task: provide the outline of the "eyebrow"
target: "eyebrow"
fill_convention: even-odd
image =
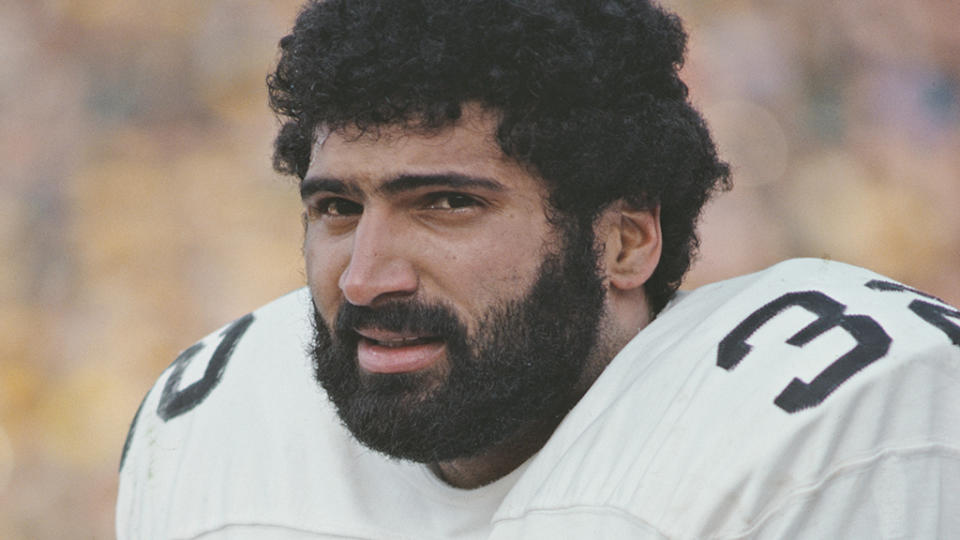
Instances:
[[[504,191],[505,187],[501,183],[489,178],[469,176],[455,173],[442,173],[440,174],[428,174],[402,175],[383,183],[376,191],[388,194],[394,194],[426,187],[443,187],[456,189],[471,188],[479,188],[494,191]]]
[[[439,174],[423,174],[401,175],[385,182],[377,188],[378,192],[390,195],[426,187],[442,187],[454,189],[477,188],[500,192],[505,190],[504,185],[497,181],[489,178],[469,176],[455,173],[443,173]],[[314,176],[304,179],[300,185],[301,198],[305,199],[317,192],[322,191],[337,194],[360,196],[361,192],[358,188],[337,178],[321,177]]]
[[[360,195],[360,191],[355,186],[349,185],[341,180],[335,178],[321,177],[314,176],[305,178],[300,184],[300,191],[301,199],[306,199],[315,193],[320,192],[327,192],[335,194],[356,196]]]

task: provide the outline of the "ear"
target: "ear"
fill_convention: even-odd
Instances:
[[[605,240],[604,263],[607,277],[612,288],[625,292],[640,288],[650,278],[660,259],[662,244],[662,237],[659,206],[645,210],[636,210],[623,201],[618,201],[605,210],[601,218],[599,232]]]

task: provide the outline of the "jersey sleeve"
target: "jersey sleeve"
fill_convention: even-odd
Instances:
[[[204,404],[220,385],[235,350],[254,320],[254,315],[248,314],[181,352],[176,359],[163,373],[141,403],[131,424],[121,455],[116,521],[118,539],[151,538],[165,538],[173,533],[167,529],[169,511],[175,503],[176,491],[175,481],[183,464],[177,457],[197,426],[193,415],[185,415]],[[195,481],[203,485],[203,471],[191,471]]]
[[[264,479],[273,477],[267,464],[276,461],[281,468],[284,462],[269,457],[287,451],[278,432],[292,420],[288,411],[322,409],[322,398],[311,383],[310,368],[304,354],[309,325],[305,316],[310,297],[302,290],[283,297],[228,324],[183,351],[155,382],[135,414],[121,455],[115,529],[119,539],[206,538],[234,522],[245,523],[231,508],[243,505],[262,507]],[[282,538],[284,519],[268,520],[249,513],[250,526],[275,527],[278,532],[267,536]],[[290,392],[278,397],[277,388]]]

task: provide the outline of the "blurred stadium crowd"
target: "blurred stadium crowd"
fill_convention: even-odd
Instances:
[[[302,283],[298,194],[293,183],[270,171],[271,142],[277,124],[268,111],[263,79],[275,58],[276,42],[292,24],[299,1],[209,0],[8,0],[0,5],[0,423],[0,539],[111,538],[117,466],[127,427],[143,394],[176,353],[210,331]],[[691,38],[685,77],[734,170],[735,190],[711,204],[702,224],[703,253],[687,284],[691,286],[751,271],[792,256],[820,256],[867,266],[958,304],[960,296],[960,3],[943,0],[894,1],[664,0],[685,19]]]

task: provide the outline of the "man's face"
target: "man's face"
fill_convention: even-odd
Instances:
[[[309,284],[316,309],[314,357],[317,376],[346,424],[362,443],[391,455],[426,463],[471,456],[524,430],[556,423],[579,398],[581,377],[598,335],[604,300],[589,227],[554,226],[547,221],[546,192],[542,182],[502,155],[492,136],[496,119],[467,107],[460,123],[429,136],[384,128],[377,137],[335,132],[317,142],[301,189],[306,210],[305,254]]]

